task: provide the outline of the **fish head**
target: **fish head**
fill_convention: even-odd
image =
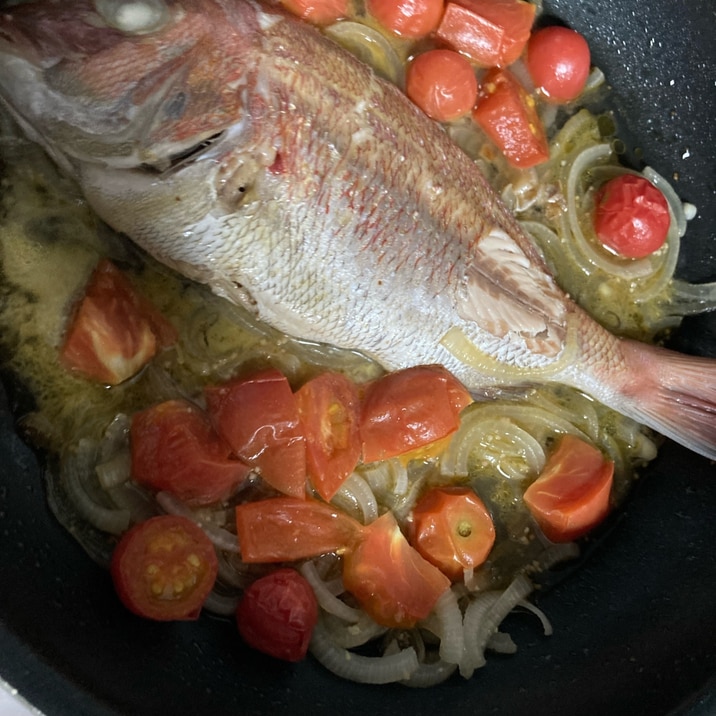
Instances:
[[[253,4],[214,0],[37,0],[0,11],[0,95],[24,131],[43,146],[65,170],[76,173],[78,164],[92,163],[120,169],[147,166],[161,170],[246,117],[245,90],[256,70],[251,60],[260,37],[259,26],[268,17]]]

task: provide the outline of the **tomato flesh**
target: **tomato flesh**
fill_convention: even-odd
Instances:
[[[296,393],[298,409],[306,440],[306,454],[308,474],[319,495],[326,501],[330,501],[346,479],[352,472],[360,459],[361,447],[359,428],[360,410],[360,399],[355,384],[343,375],[335,373],[323,373],[305,384]]]
[[[318,604],[312,588],[302,575],[294,569],[284,567],[253,582],[245,592],[237,608],[236,619],[239,632],[246,643],[256,649],[273,657],[291,662],[301,661],[306,655],[313,631],[318,619]]]
[[[668,203],[663,194],[644,177],[630,174],[623,174],[607,182],[597,193],[595,200],[594,227],[598,238],[607,248],[624,257],[637,259],[646,257],[661,248],[667,239],[671,218]]]
[[[487,559],[495,540],[495,529],[491,516],[484,504],[472,489],[464,487],[433,488],[419,500],[413,512],[411,542],[423,556],[454,581],[459,580],[466,570],[478,567]]]
[[[545,131],[536,109],[535,102],[509,70],[494,69],[488,71],[483,80],[476,107],[472,114],[473,118],[502,152],[510,163],[519,168],[528,168],[546,161],[549,157],[549,147]]]
[[[269,369],[250,376],[237,378],[221,385],[206,387],[205,392],[208,412],[217,431],[229,444],[236,455],[246,463],[256,468],[267,483],[280,492],[297,497],[305,497],[306,475],[306,448],[304,435],[300,420],[297,401],[285,376],[277,369]]]
[[[244,503],[237,506],[235,512],[237,532],[242,558],[247,563],[272,563],[298,560],[333,552],[342,552],[354,545],[360,534],[361,525],[349,516],[327,504],[309,499],[305,500],[286,496]]]
[[[614,465],[612,461],[606,460],[598,449],[574,436],[565,435],[554,452],[550,455],[541,474],[524,492],[524,502],[547,537],[554,542],[569,542],[581,537],[603,521],[610,509],[609,499],[613,480]]]
[[[218,569],[218,562],[214,547],[203,531],[188,518],[165,515],[152,518],[137,525],[124,534],[113,552],[110,571],[119,598],[130,611],[142,617],[163,621],[196,619],[206,598],[214,585]]]
[[[363,609],[378,623],[390,627],[411,627],[429,615],[438,599],[450,586],[450,580],[438,569],[423,558],[408,542],[402,533],[392,513],[387,512],[363,529],[362,537],[355,547],[344,555],[343,574],[344,586],[358,601]]]
[[[131,420],[130,435],[132,477],[139,483],[156,491],[167,491],[190,505],[208,504],[226,499],[243,483],[250,470],[246,464],[231,457],[231,448],[214,430],[207,415],[195,405],[183,400],[170,400],[136,413]]]
[[[582,93],[590,72],[591,59],[589,47],[584,37],[576,31],[560,26],[551,26],[539,30],[530,37],[527,47],[526,66],[536,88],[548,102],[565,103],[574,100]]]
[[[467,56],[482,67],[504,67],[514,62],[521,54],[528,40],[535,15],[535,5],[521,0],[460,0],[456,2],[448,2],[436,34],[441,41],[453,49]]]
[[[388,374],[369,385],[363,400],[360,429],[363,446],[363,461],[370,462],[400,455],[440,440],[458,430],[460,411],[472,401],[470,394],[454,376],[440,366],[418,366]]]
[[[465,57],[451,50],[443,49],[435,49],[420,54],[409,64],[406,80],[406,95],[429,116],[438,121],[451,121],[468,113],[474,105],[477,95],[477,81],[473,68]]]
[[[126,276],[110,260],[102,259],[90,278],[83,297],[73,314],[61,351],[61,359],[71,370],[75,370],[89,378],[110,385],[116,385],[130,378],[152,359],[159,349],[175,342],[177,336],[175,330],[153,305],[136,291]]]
[[[367,0],[366,5],[369,12],[381,25],[397,35],[408,38],[417,39],[424,37],[437,28],[443,12],[443,0]]]

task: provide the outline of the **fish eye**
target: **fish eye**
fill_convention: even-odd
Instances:
[[[170,17],[169,8],[164,0],[94,0],[94,5],[97,12],[107,25],[128,34],[138,35],[155,31],[165,26],[169,21]]]

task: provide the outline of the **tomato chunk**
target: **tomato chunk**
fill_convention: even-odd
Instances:
[[[671,221],[668,203],[662,192],[644,177],[628,174],[624,174],[608,181],[597,193],[595,200],[594,227],[598,238],[605,246],[618,254],[627,258],[643,258],[658,250],[666,241]]]
[[[208,504],[226,499],[243,483],[250,470],[247,465],[231,456],[231,448],[214,430],[207,415],[195,405],[183,400],[170,400],[136,413],[132,418],[130,432],[132,477],[139,483],[157,491],[167,491],[190,505]]]
[[[258,470],[265,481],[280,492],[297,497],[305,496],[306,470],[306,452],[305,439],[300,420],[297,401],[285,376],[275,369],[269,369],[247,377],[241,377],[221,385],[206,387],[205,392],[207,408],[217,432],[224,437],[238,457]]]
[[[584,37],[576,31],[560,26],[550,26],[539,30],[530,37],[527,47],[526,66],[536,88],[548,102],[559,103],[569,102],[577,98],[582,92],[589,76],[591,60],[589,47]]]
[[[462,578],[464,570],[478,567],[486,560],[495,541],[495,529],[490,513],[474,491],[466,487],[433,488],[421,498],[414,509],[410,541],[423,556],[454,581]]]
[[[319,495],[327,501],[331,499],[357,465],[361,451],[359,428],[360,410],[360,400],[355,383],[339,373],[324,373],[306,383],[296,393],[300,418],[305,433],[308,474]]]
[[[214,547],[203,531],[188,518],[165,515],[152,518],[135,526],[124,534],[113,553],[111,563],[111,575],[119,598],[130,611],[142,617],[163,621],[196,619],[206,598],[214,585],[218,569],[218,562]]]
[[[568,542],[581,537],[601,522],[609,512],[609,499],[613,479],[614,465],[612,461],[606,460],[598,449],[578,438],[570,435],[564,435],[555,451],[551,454],[540,476],[526,490],[524,496],[525,503],[546,536],[554,542]]]
[[[502,152],[510,163],[519,168],[528,168],[546,161],[549,157],[549,148],[544,128],[536,110],[535,102],[509,70],[494,69],[487,72],[483,80],[476,107],[472,114],[473,118]]]
[[[284,568],[260,578],[251,584],[244,594],[237,608],[236,617],[238,629],[244,641],[252,647],[271,656],[291,662],[301,661],[306,655],[312,634],[318,618],[318,607],[316,598],[310,585],[300,573],[290,568]]]
[[[438,569],[423,558],[406,540],[392,514],[387,512],[363,529],[362,538],[353,550],[347,552],[344,558],[343,573],[344,586],[358,601],[363,609],[378,623],[390,627],[410,627],[430,614],[438,599],[450,585],[450,580]]]
[[[176,341],[177,335],[175,330],[153,305],[136,291],[126,276],[109,260],[103,259],[98,264],[89,281],[84,296],[74,312],[61,351],[61,358],[66,365],[92,379],[111,385],[119,384],[136,374],[158,351]]]
[[[235,511],[237,531],[242,558],[247,563],[271,563],[298,560],[332,552],[341,552],[352,546],[358,538],[362,527],[356,520],[327,504],[313,500],[282,496],[268,499],[244,503],[237,506]]]
[[[348,13],[348,0],[281,0],[282,5],[288,10],[299,17],[303,19],[318,25],[327,25],[345,17]]]
[[[397,35],[408,38],[417,39],[424,37],[437,28],[443,12],[443,0],[367,0],[366,5],[369,12],[381,25]]]
[[[470,394],[454,376],[440,366],[419,366],[387,374],[368,386],[362,406],[360,427],[363,444],[363,459],[367,463],[400,455],[442,439],[456,431],[459,426],[459,415],[462,409],[472,401]]]
[[[448,2],[436,34],[439,39],[453,49],[464,54],[483,67],[504,67],[515,61],[521,54],[528,40],[535,15],[535,5],[521,0],[458,0],[458,2]]]
[[[409,64],[406,80],[406,95],[430,117],[441,122],[454,120],[466,114],[472,109],[477,97],[477,80],[473,68],[465,57],[451,50],[443,49],[435,49],[420,54]]]

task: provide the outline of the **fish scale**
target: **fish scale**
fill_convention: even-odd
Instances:
[[[270,325],[299,338],[361,351],[391,369],[422,363],[442,363],[478,395],[490,386],[545,380],[564,382],[708,456],[716,457],[716,361],[688,357],[611,336],[560,291],[536,248],[486,182],[476,165],[399,91],[315,29],[270,6],[246,0],[172,0],[166,25],[144,36],[109,29],[88,0],[67,0],[61,6],[41,1],[12,8],[0,16],[0,96],[20,122],[79,183],[90,205],[108,224],[128,235],[155,257],[232,300],[245,303]]]

